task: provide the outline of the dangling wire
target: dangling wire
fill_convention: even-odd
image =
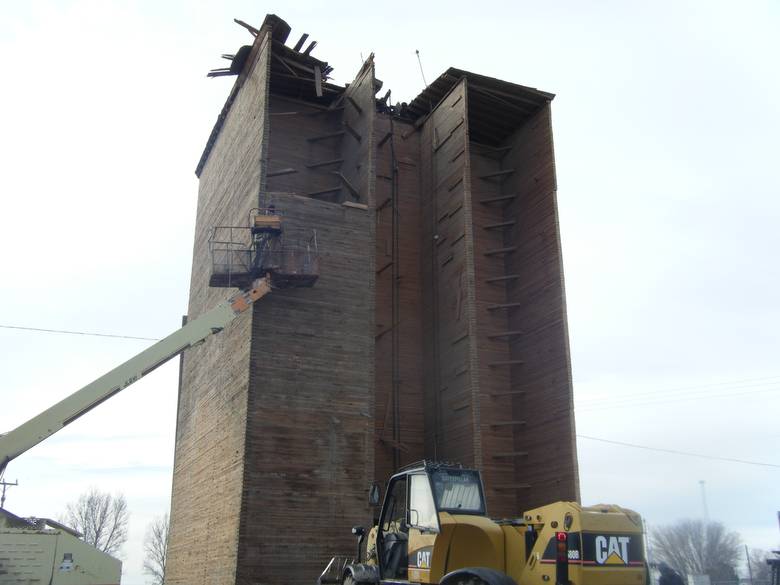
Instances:
[[[421,63],[420,53],[419,50],[415,50],[422,78],[424,83],[424,87],[428,88],[427,87],[428,85],[424,74],[423,67]]]
[[[394,145],[394,124],[391,116],[390,121],[390,147],[392,172],[391,193],[392,215],[392,276],[391,294],[392,298],[392,329],[391,333],[392,341],[392,393],[393,415],[393,436],[394,444],[393,457],[394,469],[398,469],[400,465],[401,426],[400,405],[400,337],[399,327],[400,319],[399,229],[398,180],[398,165]]]

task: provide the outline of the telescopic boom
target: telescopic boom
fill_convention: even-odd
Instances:
[[[8,463],[100,404],[187,349],[205,341],[208,337],[219,332],[261,298],[271,291],[270,276],[254,280],[251,288],[239,292],[153,345],[8,433],[0,436],[0,479]]]

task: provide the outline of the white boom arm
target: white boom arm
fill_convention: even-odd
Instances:
[[[268,277],[255,280],[251,289],[237,293],[202,315],[51,407],[4,435],[0,435],[0,478],[8,463],[92,409],[187,349],[202,342],[211,335],[217,333],[271,290]]]

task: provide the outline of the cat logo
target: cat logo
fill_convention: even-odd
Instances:
[[[422,550],[417,552],[417,567],[423,569],[430,568],[431,550]]]
[[[597,564],[604,565],[629,565],[629,548],[631,537],[627,536],[596,536],[595,541],[595,560]]]

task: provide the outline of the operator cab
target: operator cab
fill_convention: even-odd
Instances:
[[[399,580],[409,580],[408,567],[420,565],[417,561],[409,563],[409,532],[416,531],[422,535],[435,535],[440,532],[439,513],[446,512],[455,515],[467,514],[485,516],[486,512],[484,493],[479,471],[463,468],[458,465],[429,462],[422,462],[406,467],[390,479],[380,515],[376,546],[377,559],[382,579]]]

